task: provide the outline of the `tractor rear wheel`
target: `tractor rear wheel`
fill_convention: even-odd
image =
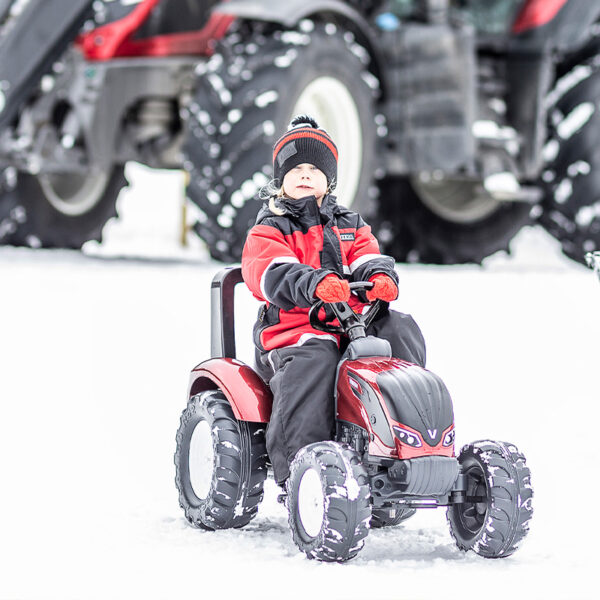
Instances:
[[[208,390],[192,397],[182,415],[176,438],[177,445],[174,459],[176,470],[175,484],[179,492],[179,502],[189,523],[198,528],[211,530],[242,527],[251,521],[256,515],[263,496],[263,488],[267,473],[267,456],[264,435],[264,425],[237,420],[225,395],[220,390]]]
[[[552,105],[550,123],[551,136],[545,148],[547,163],[542,176],[542,181],[546,194],[542,204],[543,212],[539,220],[547,231],[559,241],[566,256],[585,264],[584,253],[600,250],[600,149],[598,145],[597,133],[600,127],[600,53],[574,66],[558,80],[549,98]]]
[[[21,173],[10,166],[0,173],[0,244],[10,244],[20,246],[79,249],[88,240],[101,241],[103,227],[109,219],[116,216],[116,200],[122,189],[127,186],[123,165],[117,165],[105,170],[90,170],[81,174],[66,173],[62,174],[33,175]]]
[[[481,183],[472,181],[446,180],[424,182],[417,178],[396,177],[383,179],[380,183],[379,208],[376,218],[371,223],[385,252],[395,257],[398,261],[443,264],[481,263],[484,258],[500,250],[508,250],[510,241],[522,227],[531,222],[531,206],[521,202],[500,202],[493,199],[484,191]]]
[[[272,30],[261,24],[241,24],[220,41],[215,55],[199,69],[195,97],[184,112],[188,134],[184,149],[184,166],[190,175],[187,196],[199,209],[199,220],[194,229],[206,243],[213,258],[227,262],[239,261],[247,230],[253,225],[262,202],[259,193],[272,177],[272,150],[274,142],[287,128],[293,115],[308,113],[333,137],[339,149],[338,186],[335,193],[341,203],[360,212],[371,205],[377,192],[373,177],[376,164],[375,144],[377,127],[374,103],[379,90],[378,80],[369,70],[369,55],[357,42],[352,34],[331,23],[326,24],[304,21],[293,31]]]

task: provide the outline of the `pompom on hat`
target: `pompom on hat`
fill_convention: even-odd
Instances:
[[[273,170],[274,178],[281,186],[286,173],[296,166],[303,163],[309,163],[314,165],[324,173],[330,186],[335,183],[337,175],[338,150],[332,139],[318,124],[313,118],[307,115],[298,115],[292,119],[287,132],[281,136],[274,146],[273,153]]]

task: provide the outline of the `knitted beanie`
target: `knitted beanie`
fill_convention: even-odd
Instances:
[[[275,143],[273,153],[273,167],[274,179],[281,185],[287,172],[299,164],[306,163],[313,164],[325,174],[329,185],[336,181],[338,153],[336,145],[327,133],[321,129],[313,118],[307,115],[299,115],[292,120],[287,132]]]

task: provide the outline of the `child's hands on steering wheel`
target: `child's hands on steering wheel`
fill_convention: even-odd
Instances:
[[[317,286],[315,290],[315,296],[319,299],[327,303],[342,302],[348,301],[351,295],[349,283],[344,279],[340,278],[334,274],[330,274],[325,277]]]
[[[380,273],[371,277],[369,281],[373,283],[373,286],[370,290],[366,291],[366,297],[371,302],[378,299],[388,302],[395,300],[398,296],[398,286],[390,276]]]
[[[316,298],[328,303],[343,302],[348,301],[351,293],[348,281],[333,274],[329,274],[317,286],[315,292]],[[373,302],[378,299],[388,302],[395,300],[398,296],[398,287],[392,278],[382,272],[371,277],[369,281],[373,283],[373,287],[369,290],[365,291],[368,301]]]

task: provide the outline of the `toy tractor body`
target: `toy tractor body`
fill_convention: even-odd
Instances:
[[[532,511],[530,477],[523,455],[510,443],[482,441],[467,445],[456,458],[452,399],[440,377],[419,366],[392,357],[388,341],[365,335],[365,329],[380,307],[377,300],[364,315],[356,315],[346,303],[330,304],[338,324],[320,321],[320,300],[309,313],[314,328],[346,335],[350,339],[338,367],[336,390],[336,440],[322,440],[301,449],[293,460],[286,485],[289,520],[295,544],[310,557],[326,561],[343,561],[357,555],[370,528],[398,524],[419,509],[447,506],[451,532],[460,548],[473,550],[486,557],[509,556],[526,534]],[[235,358],[233,300],[234,285],[242,280],[240,268],[223,269],[213,280],[213,306],[212,357],[192,370],[188,406],[182,416],[175,459],[180,502],[189,521],[199,527],[213,529],[243,526],[256,515],[269,465],[263,435],[272,408],[269,386],[248,366]],[[355,282],[350,289],[368,289],[369,283]]]

